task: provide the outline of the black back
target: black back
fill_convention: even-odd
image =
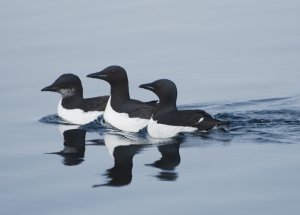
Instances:
[[[106,107],[109,96],[98,96],[100,97],[86,98],[79,98],[71,97],[63,98],[62,101],[62,106],[67,109],[73,109],[78,108],[84,111],[84,112],[93,111],[104,111]]]
[[[120,113],[126,113],[128,114],[130,118],[137,118],[150,119],[153,113],[157,107],[157,105],[156,101],[150,102],[142,102],[137,100],[131,99],[121,102],[116,101],[112,99],[111,101],[111,105],[114,110]]]

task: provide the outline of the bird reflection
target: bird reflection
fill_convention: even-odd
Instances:
[[[56,154],[61,156],[65,159],[62,161],[64,165],[68,166],[72,166],[81,164],[84,160],[85,147],[85,143],[86,131],[79,128],[79,126],[65,125],[59,125],[59,129],[64,138],[64,148],[61,152],[47,153],[48,154]]]
[[[114,166],[106,171],[104,175],[108,180],[105,184],[94,185],[93,187],[110,186],[116,187],[125,186],[130,184],[132,180],[133,157],[140,152],[146,146],[141,143],[136,139],[130,139],[126,137],[118,135],[110,134],[106,133],[104,137],[104,141],[107,148],[110,154],[114,160]]]
[[[155,177],[159,180],[166,181],[174,181],[178,178],[178,174],[179,173],[175,172],[175,168],[179,165],[181,160],[179,151],[180,145],[183,141],[183,137],[177,137],[167,142],[162,145],[158,146],[158,149],[161,154],[162,157],[158,160],[151,164],[146,164],[146,166],[149,166],[161,169],[162,171],[158,173]]]

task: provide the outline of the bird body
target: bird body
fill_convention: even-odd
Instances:
[[[197,131],[206,132],[216,127],[227,124],[227,122],[220,121],[214,118],[209,114],[202,110],[178,110],[176,105],[177,95],[177,90],[176,86],[172,81],[165,79],[161,79],[154,82],[148,84],[144,84],[139,87],[155,92],[154,93],[158,96],[160,100],[157,108],[149,122],[147,128],[149,135],[155,138],[169,138],[175,136],[179,133],[184,132],[193,132]]]
[[[107,96],[102,96],[90,98],[83,98],[83,90],[82,85],[80,79],[76,75],[72,74],[63,74],[51,85],[42,89],[42,91],[49,91],[56,92],[61,94],[62,98],[59,102],[57,110],[58,115],[65,120],[73,124],[77,124],[79,125],[86,124],[96,119],[103,114],[105,108],[109,97]]]
[[[122,67],[118,66],[110,66],[99,72],[88,75],[87,77],[95,78],[105,80],[110,84],[111,88],[111,94],[108,102],[105,109],[104,116],[104,120],[116,128],[123,131],[133,132],[137,132],[147,126],[148,122],[157,106],[156,102],[144,102],[133,99],[130,98],[129,92],[128,79],[126,71]]]

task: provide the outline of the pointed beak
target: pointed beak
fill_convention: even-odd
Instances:
[[[148,84],[143,84],[138,87],[145,89],[152,91],[154,91],[154,87],[152,83],[146,83]]]
[[[48,91],[53,92],[57,92],[58,88],[59,87],[57,87],[52,84],[52,85],[42,88],[41,91]]]
[[[103,71],[101,71],[96,73],[92,73],[88,75],[87,76],[87,77],[92,78],[100,79],[104,79],[109,75],[103,74]]]

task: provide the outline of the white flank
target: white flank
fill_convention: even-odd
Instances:
[[[136,145],[140,143],[139,141],[135,141],[118,135],[115,135],[107,133],[107,134],[104,135],[104,142],[106,146],[111,157],[114,159],[113,152],[114,154],[114,149],[119,146],[121,146]]]
[[[61,105],[62,101],[61,99],[58,105],[58,115],[65,120],[71,123],[81,125],[86,124],[95,120],[99,116],[103,114],[103,111],[94,111],[84,112],[83,110],[79,109],[66,109]]]
[[[106,122],[110,124],[114,127],[120,130],[131,132],[137,132],[143,128],[146,127],[149,121],[148,119],[136,118],[131,118],[125,113],[119,113],[113,110],[111,106],[111,98],[109,98],[104,114],[104,118]]]
[[[178,126],[174,126],[162,124],[159,124],[151,118],[148,124],[148,125],[147,129],[150,136],[154,138],[170,138],[176,136],[178,133],[183,132],[193,132],[197,130],[197,128],[192,127]]]

